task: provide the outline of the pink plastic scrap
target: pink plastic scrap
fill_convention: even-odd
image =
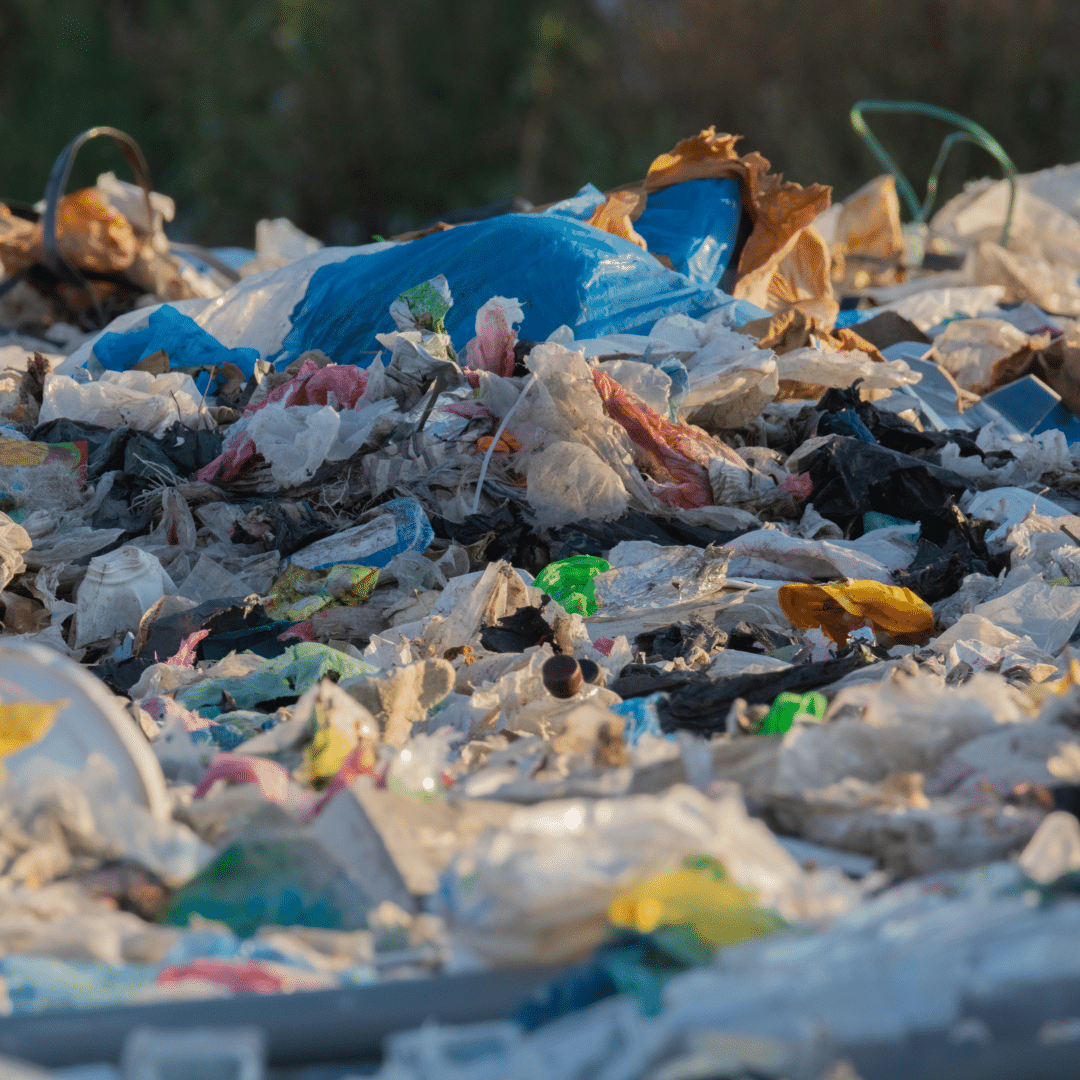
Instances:
[[[597,652],[607,656],[611,656],[611,650],[615,648],[615,642],[608,637],[598,637],[591,645]]]
[[[203,482],[229,483],[237,478],[245,466],[257,456],[258,452],[254,442],[246,432],[242,432],[224,452],[196,473],[197,479]]]
[[[491,421],[497,420],[495,416],[487,406],[477,401],[463,401],[451,403],[445,406],[445,411],[457,416],[468,419],[485,419]]]
[[[313,620],[309,619],[304,621],[294,624],[278,636],[278,640],[285,641],[293,641],[316,642]]]
[[[196,800],[204,798],[217,779],[238,783],[254,783],[258,785],[263,796],[267,801],[282,805],[289,801],[289,772],[282,764],[266,758],[229,754],[219,754],[211,763],[192,797]]]
[[[656,495],[665,505],[687,509],[711,505],[712,497],[708,477],[708,464],[711,458],[721,457],[745,469],[745,464],[734,451],[702,430],[670,421],[643,403],[631,402],[623,388],[607,374],[593,368],[593,379],[607,415],[621,426],[646,460],[647,467],[660,482],[652,486]]]
[[[352,410],[365,391],[371,372],[351,365],[329,365],[320,369],[315,360],[307,359],[294,378],[270,392],[265,399],[244,409],[246,415],[250,415],[270,404],[284,400],[285,407],[330,404],[330,394],[334,396],[337,410]]]
[[[467,367],[488,371],[504,377],[512,377],[515,365],[514,348],[518,336],[512,326],[522,321],[524,313],[518,300],[496,296],[487,301],[477,312],[475,322],[476,336],[468,342],[466,349]]]
[[[303,823],[309,824],[329,803],[333,798],[361,775],[369,775],[379,787],[385,785],[385,777],[366,763],[371,749],[359,744],[348,755],[338,771],[321,792],[315,792],[292,783],[287,769],[276,761],[260,757],[226,753],[218,754],[211,763],[192,796],[195,800],[203,799],[218,780],[241,784],[257,784],[264,799],[283,807]]]
[[[189,668],[193,668],[198,644],[211,633],[207,628],[195,632],[183,639],[177,653],[164,662],[168,665]]]
[[[164,724],[173,719],[180,719],[183,723],[185,730],[189,732],[204,730],[218,725],[216,721],[206,718],[195,712],[186,709],[172,698],[165,696],[149,696],[139,700],[139,706],[159,724]]]
[[[806,500],[813,492],[813,482],[809,473],[799,473],[786,476],[780,486],[801,501]]]
[[[231,994],[276,994],[282,991],[282,980],[275,972],[265,969],[258,961],[238,960],[211,957],[198,959],[165,968],[157,975],[156,982],[160,985],[168,985],[192,980],[213,985]]]
[[[271,403],[284,401],[285,407],[313,405],[330,405],[339,411],[352,410],[365,392],[371,372],[351,365],[330,365],[320,368],[314,360],[308,358],[294,378],[270,392],[265,399],[245,409],[245,416],[250,416]],[[246,465],[252,462],[258,453],[256,445],[246,432],[241,432],[226,451],[196,473],[197,479],[204,482],[228,483],[236,479]]]

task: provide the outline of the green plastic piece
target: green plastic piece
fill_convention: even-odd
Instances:
[[[433,331],[441,334],[445,333],[444,319],[452,304],[435,287],[431,282],[427,281],[411,288],[402,293],[397,299],[405,301],[419,328]]]
[[[824,718],[828,704],[826,698],[818,692],[812,692],[802,695],[783,691],[775,700],[758,733],[762,735],[780,735],[786,733],[792,726],[796,719],[818,722]]]
[[[597,607],[593,578],[611,569],[610,564],[601,558],[583,555],[577,555],[548,565],[536,576],[535,585],[561,605],[567,612],[586,616],[595,614]]]

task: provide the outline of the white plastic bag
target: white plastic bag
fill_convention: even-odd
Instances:
[[[341,421],[338,413],[332,407],[319,405],[285,407],[283,403],[273,403],[255,413],[246,431],[269,464],[274,481],[279,485],[287,487],[296,486],[309,480],[327,457],[336,440]]]
[[[1015,353],[1029,344],[1029,336],[1009,323],[996,318],[971,318],[952,321],[935,340],[931,358],[952,375],[962,388],[980,392],[988,389],[992,370],[995,363]]]

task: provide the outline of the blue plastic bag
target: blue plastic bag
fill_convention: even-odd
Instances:
[[[560,214],[513,214],[461,226],[391,248],[363,253],[314,271],[305,296],[291,314],[292,328],[272,360],[279,370],[307,349],[321,349],[337,361],[367,365],[379,348],[374,334],[396,329],[387,309],[402,291],[442,273],[447,277],[455,303],[444,320],[456,351],[462,352],[474,332],[476,311],[493,296],[517,297],[526,313],[518,334],[521,338],[542,341],[561,324],[572,326],[578,338],[593,338],[612,333],[647,333],[659,318],[677,313],[700,319],[730,299],[716,289],[668,269],[635,244]]]
[[[353,563],[382,569],[397,555],[406,551],[425,552],[434,538],[433,529],[424,510],[416,500],[409,498],[398,498],[379,506],[380,516],[390,515],[393,522],[393,534],[383,528],[373,533],[374,525],[370,523],[341,531],[296,551],[288,560],[310,569],[324,569],[340,563]]]
[[[702,179],[682,182],[649,194],[644,212],[634,223],[634,228],[647,243],[649,252],[668,256],[676,270],[696,284],[713,287],[717,285],[733,254],[742,212],[741,198],[737,183],[730,179]],[[607,197],[592,184],[586,184],[575,196],[550,206],[543,214],[587,222],[598,207],[604,204]]]
[[[741,212],[729,181],[689,181],[653,194],[639,221],[661,250],[694,277],[669,269],[637,245],[586,224],[604,196],[591,185],[541,214],[507,215],[456,227],[407,243],[378,243],[355,249],[325,249],[281,269],[248,277],[215,301],[184,301],[184,314],[168,304],[148,315],[135,311],[116,320],[125,333],[107,332],[69,357],[72,366],[86,366],[92,352],[106,369],[125,370],[162,347],[176,367],[232,362],[249,376],[259,355],[281,370],[306,350],[320,348],[336,362],[367,366],[381,348],[375,334],[396,330],[388,309],[401,292],[444,273],[455,301],[444,322],[459,354],[474,335],[476,311],[493,296],[517,297],[526,312],[518,334],[525,339],[544,340],[561,325],[569,325],[580,340],[618,333],[647,334],[660,318],[679,313],[698,319],[716,313],[732,328],[769,313],[744,300],[736,300],[713,287],[731,257]],[[227,348],[221,341],[255,348]]]

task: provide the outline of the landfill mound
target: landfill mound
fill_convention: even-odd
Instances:
[[[257,250],[201,251],[166,240],[172,200],[109,175],[71,196],[55,189],[40,216],[0,211],[0,446],[0,755],[0,995],[8,1015],[357,986],[385,980],[526,966],[559,968],[508,1022],[396,1035],[388,1045],[387,1077],[844,1076],[843,1048],[943,1030],[991,1055],[997,1034],[971,1003],[1080,977],[1080,821],[1080,450],[1080,165],[969,185],[924,225],[903,225],[891,174],[831,207],[829,188],[785,183],[762,156],[709,129],[656,158],[644,180],[604,194],[590,185],[563,202],[351,248],[324,248],[285,221],[260,223]],[[1050,1010],[1031,1040],[1049,1048],[1076,1037]]]

